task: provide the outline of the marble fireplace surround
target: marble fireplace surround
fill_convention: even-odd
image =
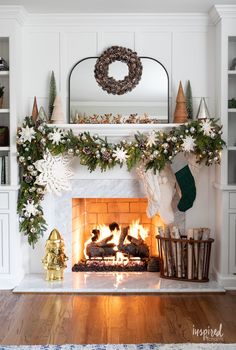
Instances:
[[[26,275],[22,282],[14,289],[14,293],[93,293],[97,294],[102,293],[196,293],[221,293],[225,291],[214,279],[207,283],[200,283],[176,281],[161,279],[159,273],[141,272],[71,272],[72,262],[72,199],[77,198],[141,198],[145,197],[142,184],[136,177],[136,173],[129,173],[124,169],[115,169],[110,172],[104,173],[96,172],[92,174],[87,174],[80,166],[80,170],[76,173],[81,179],[72,179],[72,191],[65,193],[59,197],[47,195],[43,204],[45,212],[45,216],[49,226],[49,230],[55,227],[60,231],[65,241],[66,247],[66,252],[69,257],[68,266],[65,272],[65,276],[64,281],[58,282],[45,282],[45,274],[42,267],[41,259],[44,254],[44,247],[46,236],[34,250],[31,250],[30,263],[31,274]],[[85,179],[84,176],[89,177]]]
[[[142,198],[146,196],[143,192],[142,187],[139,181],[135,179],[124,179],[120,180],[116,179],[107,179],[105,180],[74,180],[72,183],[72,191],[56,199],[55,214],[56,222],[56,226],[58,230],[62,233],[66,246],[66,251],[69,256],[68,267],[66,271],[67,272],[71,271],[72,266],[73,262],[72,253],[74,251],[73,244],[79,244],[72,239],[73,235],[72,228],[72,199],[75,198]]]

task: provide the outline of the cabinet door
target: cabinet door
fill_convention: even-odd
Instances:
[[[0,212],[0,273],[8,273],[9,271],[9,218],[8,214],[1,214]]]
[[[236,273],[236,214],[229,214],[229,272],[232,273]]]

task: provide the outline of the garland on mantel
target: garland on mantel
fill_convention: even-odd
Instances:
[[[222,127],[213,119],[192,121],[183,125],[179,125],[167,132],[154,131],[149,134],[137,133],[131,139],[125,139],[117,143],[109,143],[107,139],[85,132],[75,135],[72,130],[65,130],[50,127],[39,121],[33,121],[30,117],[26,117],[22,126],[18,131],[17,136],[18,159],[21,172],[20,190],[18,202],[18,212],[20,216],[20,229],[28,238],[29,244],[33,246],[43,234],[47,227],[42,208],[40,204],[48,187],[47,180],[53,181],[50,176],[42,181],[40,170],[43,171],[43,163],[47,157],[60,156],[62,160],[64,156],[78,156],[82,165],[87,166],[90,172],[98,168],[103,172],[113,168],[117,165],[122,166],[126,164],[129,171],[141,162],[145,164],[147,169],[153,169],[154,172],[162,170],[173,158],[178,152],[190,152],[195,154],[198,163],[204,162],[207,166],[220,163],[220,153],[226,143],[222,139]]]

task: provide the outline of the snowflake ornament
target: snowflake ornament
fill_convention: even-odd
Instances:
[[[35,202],[33,201],[29,201],[29,199],[25,205],[24,203],[24,207],[23,210],[27,217],[34,216],[36,216],[38,212],[38,205],[33,203]]]
[[[35,131],[33,127],[29,127],[28,125],[24,128],[23,126],[22,128],[20,132],[19,132],[21,136],[20,135],[20,140],[24,142],[28,141],[31,142],[35,137],[36,132]]]
[[[64,131],[63,131],[59,129],[54,129],[53,132],[49,133],[48,137],[52,142],[52,144],[59,145],[60,141],[61,142],[64,135]]]
[[[121,163],[125,162],[128,157],[128,155],[126,149],[125,151],[123,147],[119,148],[116,148],[118,149],[114,150],[112,155],[115,159],[115,160],[120,162]]]
[[[204,120],[202,120],[201,123],[201,132],[202,130],[205,136],[210,136],[213,130],[213,128],[210,120],[208,119]]]
[[[196,146],[195,141],[195,139],[191,136],[186,136],[183,140],[182,147],[185,152],[189,152],[194,151],[194,147]]]
[[[149,147],[153,147],[151,146],[155,145],[156,141],[156,136],[155,132],[151,132],[148,136],[147,141],[147,146]]]
[[[71,157],[60,155],[54,156],[49,152],[47,152],[42,159],[35,162],[34,164],[35,168],[41,173],[36,177],[35,183],[41,186],[45,186],[45,190],[49,192],[49,193],[53,193],[60,196],[62,191],[67,191],[71,189],[71,184],[70,186],[69,180],[73,175],[73,174],[69,166],[71,161]]]

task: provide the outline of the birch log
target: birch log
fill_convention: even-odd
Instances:
[[[193,277],[193,272],[192,274],[193,268],[193,245],[188,242],[188,265],[187,263],[188,269],[187,273],[188,279],[192,279]],[[193,229],[189,229],[187,233],[187,239],[189,240],[193,239]]]
[[[205,246],[206,248],[206,243],[201,243],[200,246],[200,258],[199,263],[200,261],[198,272],[198,279],[202,279],[204,274],[205,269],[203,265],[205,261],[206,264],[206,259],[207,249],[204,249]],[[210,229],[208,228],[202,228],[202,240],[207,241],[210,237]]]

